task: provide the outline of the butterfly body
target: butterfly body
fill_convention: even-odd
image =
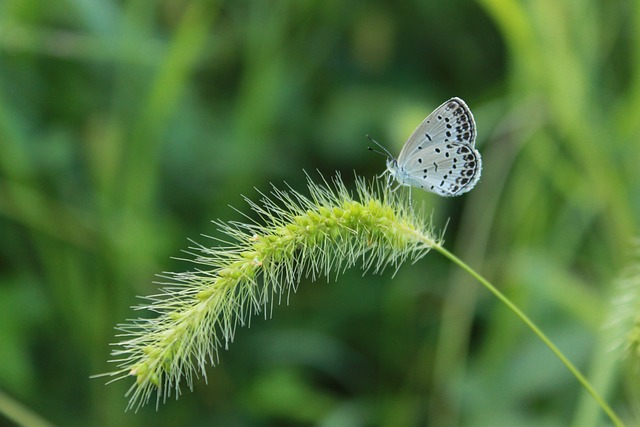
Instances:
[[[387,159],[387,172],[401,185],[419,188],[444,196],[456,196],[470,191],[480,179],[482,165],[480,153],[475,149],[476,128],[473,116],[466,104],[459,98],[452,98],[437,108],[414,130],[402,149],[397,159],[392,157]]]

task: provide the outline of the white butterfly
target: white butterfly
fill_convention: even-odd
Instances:
[[[462,99],[454,97],[442,104],[431,113],[424,120],[413,132],[402,149],[397,159],[375,141],[387,154],[387,172],[398,181],[399,185],[420,188],[444,196],[457,196],[472,190],[480,178],[482,165],[480,153],[475,149],[476,127],[472,112]]]

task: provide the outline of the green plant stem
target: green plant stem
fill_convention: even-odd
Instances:
[[[53,425],[29,408],[11,397],[7,394],[0,390],[0,414],[19,425],[37,427],[53,427]]]
[[[464,270],[477,280],[512,311],[544,342],[568,369],[595,400],[609,417],[614,424],[619,427],[624,427],[624,424],[605,400],[593,387],[585,377],[563,353],[541,330],[538,326],[509,299],[487,280],[456,256],[440,245],[436,244],[432,248],[440,253]]]

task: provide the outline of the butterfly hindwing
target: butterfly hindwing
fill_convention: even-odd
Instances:
[[[403,175],[409,177],[406,184],[445,196],[455,196],[471,190],[479,179],[481,172],[481,158],[477,150],[467,145],[462,144],[448,143],[442,147],[432,146],[425,149],[425,156],[413,156],[408,163],[401,168]],[[430,150],[437,156],[428,155]]]

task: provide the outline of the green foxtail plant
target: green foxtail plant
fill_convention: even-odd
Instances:
[[[173,394],[180,395],[182,383],[192,390],[195,378],[206,377],[206,367],[217,363],[219,348],[228,348],[237,326],[247,324],[252,316],[267,310],[295,290],[303,278],[317,279],[337,276],[348,268],[360,265],[363,270],[378,273],[389,267],[396,269],[406,261],[416,261],[432,250],[438,251],[474,277],[508,307],[542,339],[595,399],[616,425],[623,425],[616,415],[576,368],[525,314],[485,279],[443,247],[442,237],[434,232],[430,219],[414,209],[401,191],[392,191],[384,179],[376,179],[369,183],[357,176],[355,196],[347,188],[338,175],[330,183],[325,180],[319,186],[308,177],[309,197],[289,188],[284,190],[273,187],[270,195],[262,194],[259,203],[246,198],[250,207],[259,218],[256,222],[245,214],[246,222],[215,222],[227,239],[218,239],[219,246],[209,247],[197,244],[191,248],[192,261],[201,267],[188,272],[163,274],[165,281],[159,293],[145,298],[145,303],[135,308],[155,313],[156,317],[132,319],[118,326],[120,342],[114,344],[111,361],[117,365],[114,371],[99,375],[114,377],[110,382],[130,377],[135,380],[127,393],[129,400],[127,409],[138,409],[156,395],[156,406]]]

